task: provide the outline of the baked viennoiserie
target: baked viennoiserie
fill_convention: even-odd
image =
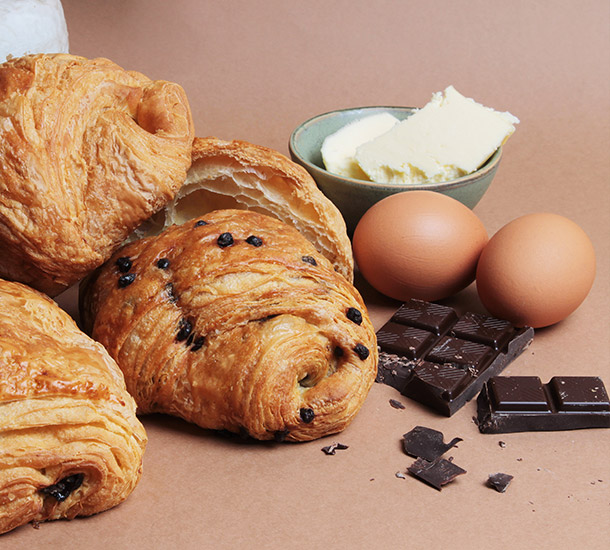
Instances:
[[[0,534],[26,523],[90,515],[109,509],[127,498],[138,482],[141,474],[142,457],[147,439],[144,428],[135,416],[135,403],[127,392],[121,371],[103,348],[79,330],[73,320],[48,297],[21,284],[0,280]]]
[[[342,430],[356,416],[375,378],[377,359],[376,337],[364,304],[356,289],[295,229],[269,216],[243,210],[219,210],[164,231],[158,236],[133,242],[116,252],[111,259],[81,284],[81,319],[86,330],[108,350],[124,372],[128,389],[135,398],[140,412],[162,412],[176,415],[203,427],[245,433],[257,439],[309,440]]]
[[[325,256],[332,262],[335,268],[351,282],[353,278],[353,256],[344,220],[336,206],[320,191],[315,182],[306,170],[278,152],[268,148],[237,140],[227,141],[211,138],[195,138],[193,143],[192,162],[185,182],[172,201],[149,221],[135,232],[139,237],[158,233],[173,224],[180,224],[217,209],[247,209],[269,215],[297,228]]]
[[[140,73],[126,71],[107,59],[89,59],[67,54],[39,54],[10,60],[0,65],[0,248],[3,252],[0,264],[0,277],[25,283],[51,295],[56,295],[103,263],[135,228],[172,198],[183,182],[189,165],[194,132],[190,110],[184,90],[175,83],[151,80]]]

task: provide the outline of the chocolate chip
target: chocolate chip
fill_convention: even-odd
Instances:
[[[118,280],[118,284],[119,288],[124,288],[128,286],[134,282],[136,275],[135,273],[129,273],[131,274],[126,274],[121,276]]]
[[[217,240],[217,244],[222,248],[224,248],[230,246],[234,244],[234,240],[232,234],[228,232],[225,232],[220,235]]]
[[[312,422],[315,416],[313,409],[309,408],[301,408],[299,412],[301,418],[303,422],[308,423]]]
[[[121,257],[116,260],[116,264],[120,272],[125,273],[129,272],[132,266],[132,262],[130,258],[128,257]]]
[[[405,409],[405,405],[403,404],[399,401],[394,399],[390,399],[389,402],[392,407],[396,409]]]
[[[192,323],[187,319],[184,318],[180,320],[178,330],[176,337],[176,341],[182,341],[187,340],[191,333],[193,328]]]
[[[334,348],[334,353],[335,357],[342,357],[344,354],[344,350],[340,347],[338,346]]]
[[[203,220],[198,220],[194,225],[194,227],[198,227],[202,226],[207,225],[207,224],[208,223]]]
[[[302,256],[301,260],[306,263],[308,263],[314,266],[318,266],[317,265],[316,259],[311,256]]]
[[[361,313],[358,309],[351,307],[347,310],[346,314],[347,318],[352,321],[356,324],[359,325],[361,324],[363,319]]]
[[[263,242],[261,238],[257,237],[258,236],[250,235],[246,240],[247,243],[255,247],[258,247],[262,246]]]
[[[195,334],[191,332],[191,333],[188,337],[185,343],[185,344],[187,347],[191,345],[195,336]]]
[[[193,345],[189,351],[193,352],[197,351],[202,348],[205,342],[205,338],[204,336],[200,336],[196,338],[195,337],[193,344]]]
[[[359,358],[363,360],[367,359],[370,353],[368,348],[362,344],[358,343],[354,348],[355,353],[359,356]]]
[[[166,269],[169,267],[170,263],[170,261],[166,258],[162,258],[157,261],[157,264],[156,264],[159,269]]]
[[[281,442],[285,441],[288,436],[290,432],[287,428],[283,430],[278,430],[274,432],[274,440],[277,442]]]
[[[84,479],[84,474],[81,473],[68,476],[62,479],[57,483],[47,487],[40,489],[41,492],[54,498],[59,502],[61,502],[67,499],[71,493],[80,487]]]

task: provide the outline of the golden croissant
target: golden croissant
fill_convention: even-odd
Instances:
[[[296,229],[266,215],[243,210],[218,210],[179,226],[172,226],[159,235],[134,242],[117,251],[110,260],[81,285],[81,319],[91,335],[105,346],[125,374],[127,388],[134,397],[140,412],[161,412],[175,415],[206,428],[242,433],[258,439],[307,441],[343,430],[359,410],[375,378],[377,359],[376,336],[360,294]]]
[[[48,297],[21,284],[0,280],[0,534],[26,523],[90,515],[106,510],[122,502],[133,490],[141,476],[143,454],[147,440],[145,431],[135,414],[135,402],[127,392],[121,371],[103,348],[79,330],[73,320]]]
[[[139,73],[125,70],[107,59],[89,59],[67,54],[39,54],[10,60],[0,65],[0,248],[3,253],[0,265],[0,277],[24,283],[54,296],[101,265],[135,228],[172,198],[183,182],[191,162],[191,151],[194,132],[190,109],[184,90],[178,84],[152,80]]]

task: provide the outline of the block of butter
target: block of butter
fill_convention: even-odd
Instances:
[[[330,172],[346,177],[364,180],[368,180],[367,176],[356,162],[355,155],[357,148],[364,143],[373,139],[386,132],[399,122],[397,118],[386,112],[375,114],[364,117],[348,124],[326,138],[321,148],[322,159],[326,169]]]
[[[355,155],[356,163],[369,179],[376,182],[394,184],[416,184],[449,181],[477,170],[514,131],[519,120],[508,112],[498,112],[462,95],[450,85],[444,92],[435,93],[428,104],[381,135],[358,146]]]

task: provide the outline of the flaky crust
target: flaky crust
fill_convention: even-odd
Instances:
[[[278,152],[268,148],[239,140],[227,141],[209,137],[195,139],[193,143],[192,162],[185,182],[171,202],[137,232],[139,236],[156,233],[173,224],[179,224],[217,209],[248,209],[272,216],[298,229],[316,248],[333,263],[335,269],[349,280],[353,282],[353,256],[344,220],[336,206],[320,191],[315,182],[306,170]]]
[[[183,182],[189,165],[194,132],[190,110],[184,90],[175,83],[151,80],[140,73],[126,71],[107,59],[88,59],[67,54],[26,56],[0,64],[0,248],[3,252],[0,267],[0,277],[22,282],[51,295],[56,295],[103,263],[136,227],[170,200]]]
[[[128,389],[135,398],[141,412],[162,412],[176,415],[206,428],[246,433],[257,439],[309,440],[343,430],[359,410],[375,378],[377,355],[375,334],[362,300],[356,289],[295,229],[273,218],[252,211],[220,210],[166,230],[162,234],[131,243],[118,251],[81,286],[81,318],[87,331],[107,348],[125,374]]]
[[[70,317],[46,296],[20,284],[0,280],[0,534],[29,522],[91,515],[116,506],[129,495],[139,481],[146,436],[144,429],[135,416],[135,403],[126,390],[122,373],[103,347],[80,331]]]

